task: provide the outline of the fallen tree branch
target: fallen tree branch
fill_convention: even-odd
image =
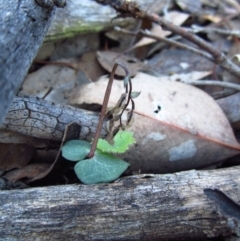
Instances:
[[[41,138],[46,139],[57,140],[61,141],[63,136],[66,125],[72,123],[70,122],[75,122],[81,125],[81,130],[80,139],[85,139],[90,140],[94,136],[99,119],[98,113],[85,110],[79,109],[73,107],[57,104],[34,97],[26,97],[28,96],[20,97],[16,96],[14,100],[8,113],[3,123],[0,127],[1,129],[9,131],[15,131],[29,136]],[[106,121],[104,127],[101,132],[101,136],[107,135],[106,128]]]
[[[203,240],[208,238],[227,237],[239,237],[240,218],[239,193],[240,180],[239,175],[240,167],[208,171],[192,171],[161,175],[142,175],[123,178],[119,181],[111,184],[92,185],[88,186],[82,185],[69,185],[6,191],[1,191],[0,208],[1,218],[0,216],[1,238],[7,241],[14,240],[27,240],[36,238],[40,240],[102,240]]]

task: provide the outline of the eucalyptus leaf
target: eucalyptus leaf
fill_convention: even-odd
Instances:
[[[63,145],[62,150],[62,156],[68,160],[73,161],[78,161],[82,160],[86,157],[89,152],[91,147],[90,143],[85,141],[79,140],[70,140]]]
[[[93,158],[88,159],[80,161],[75,165],[74,169],[77,176],[84,184],[107,183],[115,180],[128,168],[129,164],[126,162],[116,157],[106,153],[102,153],[98,151],[97,150]]]
[[[127,150],[128,150],[130,145],[134,144],[136,142],[134,137],[133,136],[133,132],[124,131],[120,130],[114,137],[113,142],[114,140],[114,144],[112,145],[108,142],[106,140],[100,139],[99,140],[97,144],[97,149],[98,149],[104,152],[113,153],[123,153]]]

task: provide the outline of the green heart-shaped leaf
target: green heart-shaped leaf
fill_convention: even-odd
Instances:
[[[97,149],[98,149],[104,152],[113,153],[123,153],[127,150],[128,150],[130,145],[134,144],[136,142],[134,137],[133,136],[133,132],[124,131],[120,130],[114,137],[113,142],[114,140],[114,144],[112,145],[105,140],[101,139],[99,139],[97,145]]]
[[[81,181],[86,184],[107,183],[112,181],[116,179],[128,168],[129,164],[126,162],[120,159],[109,154],[98,152],[96,152],[93,158],[88,159],[80,161],[75,165],[74,169],[76,174]]]
[[[87,141],[77,140],[70,140],[63,145],[62,150],[62,156],[68,160],[73,161],[78,161],[82,160],[86,157],[89,152],[91,147],[90,143],[86,142]]]

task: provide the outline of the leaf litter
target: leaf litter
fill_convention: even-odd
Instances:
[[[135,100],[135,115],[133,125],[128,129],[135,133],[137,144],[133,149],[132,147],[125,156],[131,165],[130,170],[135,171],[139,169],[163,173],[172,171],[176,169],[183,170],[189,167],[196,168],[206,166],[225,159],[239,153],[240,147],[234,135],[229,122],[223,112],[214,100],[207,94],[195,87],[174,81],[167,80],[163,77],[160,78],[141,73],[131,80],[135,90],[141,91],[141,95]],[[77,91],[72,97],[72,103],[101,103],[106,85],[108,81],[108,77],[103,77],[97,82],[86,85]],[[109,105],[115,105],[122,87],[122,83],[115,80],[110,100]],[[176,151],[187,154],[182,154],[177,162]],[[141,158],[140,162],[135,161]],[[193,150],[190,155],[189,150]]]
[[[230,157],[238,154],[240,149],[232,128],[239,130],[238,94],[233,95],[216,101],[206,93],[198,88],[180,82],[187,82],[210,79],[234,82],[233,76],[226,73],[222,74],[222,70],[202,57],[194,55],[188,51],[147,38],[132,37],[127,41],[118,42],[118,46],[112,46],[107,29],[102,36],[105,42],[101,47],[98,33],[96,36],[94,44],[87,49],[79,47],[80,35],[75,39],[78,44],[74,44],[75,38],[71,39],[69,46],[67,41],[63,50],[59,42],[56,50],[51,50],[53,60],[61,62],[63,58],[75,58],[63,60],[72,62],[76,67],[77,71],[68,67],[63,67],[51,65],[47,65],[29,74],[23,86],[22,93],[36,95],[42,97],[48,92],[49,88],[54,88],[46,98],[54,102],[77,105],[84,103],[102,103],[103,95],[108,78],[103,74],[110,73],[114,58],[124,62],[132,73],[134,91],[141,91],[141,95],[136,100],[134,120],[129,130],[134,132],[137,142],[123,157],[131,164],[127,174],[139,172],[165,173],[200,168],[214,164],[218,164]],[[226,53],[230,54],[230,46],[233,50],[238,41],[230,31],[238,31],[239,20],[234,18],[234,14],[239,13],[239,3],[235,1],[223,1],[219,9],[220,1],[193,1],[179,0],[175,2],[182,11],[175,10],[174,5],[162,5],[163,1],[156,1],[154,9],[159,5],[166,18],[176,25],[183,25],[187,29],[196,33],[206,33],[205,39]],[[176,38],[177,36],[153,24],[148,32],[167,38]],[[109,105],[115,105],[123,85],[121,81],[114,81],[114,86]],[[214,88],[201,88],[213,95],[219,91],[224,93],[224,88]],[[29,167],[25,166],[23,170],[23,175],[19,173],[19,178],[11,177],[14,181],[28,176]],[[141,28],[141,24],[136,24],[130,27],[135,32]],[[91,50],[91,58],[83,57],[87,52]],[[8,135],[3,135],[2,142],[7,142]],[[46,147],[53,148],[43,140],[44,145],[43,152]],[[24,137],[20,137],[18,143],[24,143]],[[13,168],[23,168],[19,159],[19,164]],[[31,180],[39,174],[29,174]],[[141,60],[137,58],[139,50],[141,54]],[[184,39],[178,38],[179,42],[185,43]],[[37,148],[37,142],[32,142],[32,145]],[[238,56],[239,52],[234,50],[234,55]],[[26,143],[31,142],[26,136]],[[55,164],[54,160],[51,167],[51,171]],[[99,79],[95,84],[90,82]],[[226,31],[222,34],[218,29]],[[32,154],[27,157],[32,160]],[[96,46],[100,46],[97,53]],[[25,160],[25,165],[30,161]],[[47,167],[44,162],[42,167]],[[98,57],[99,63],[95,62]]]

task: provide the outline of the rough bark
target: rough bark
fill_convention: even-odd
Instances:
[[[19,97],[15,97],[10,109],[3,123],[0,127],[1,129],[11,131],[15,131],[29,136],[36,137],[44,139],[48,139],[57,140],[61,141],[63,136],[66,125],[72,123],[70,122],[75,122],[81,125],[81,132],[79,138],[84,139],[91,140],[95,134],[99,118],[98,113],[85,110],[79,109],[73,107],[57,104],[34,97]],[[102,132],[102,136],[107,135],[106,128],[103,128]]]
[[[54,11],[43,9],[36,4],[34,0],[18,0],[20,1],[12,0],[7,1],[5,0],[0,0],[0,30],[1,34],[0,41],[0,85],[0,122],[1,124],[10,106],[12,101],[26,74],[38,50],[42,43],[53,16]]]
[[[240,182],[239,172],[240,167],[209,171],[192,171],[163,175],[143,175],[124,178],[117,182],[110,184],[83,186],[85,185],[71,185],[24,189],[23,190],[1,191],[0,208],[0,227],[2,240],[106,240],[185,240],[202,239],[225,236],[235,236],[239,237],[240,233],[240,194],[239,190]]]

